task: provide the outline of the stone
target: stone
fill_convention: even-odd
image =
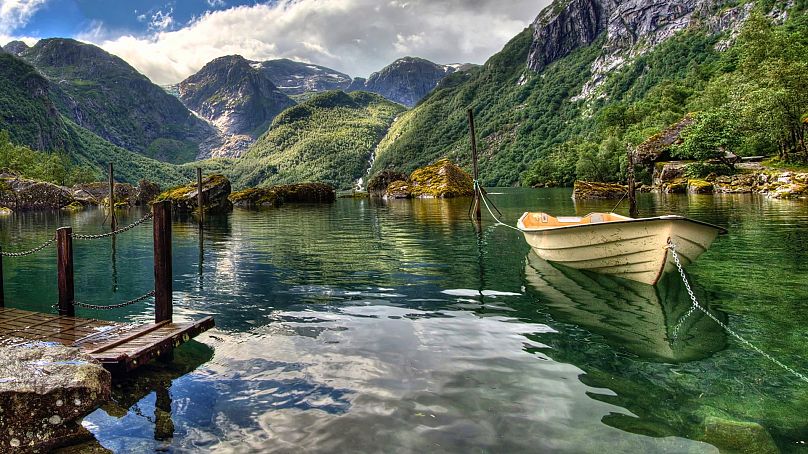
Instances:
[[[229,198],[231,194],[231,183],[225,176],[218,174],[214,174],[203,178],[202,185],[202,191],[205,204],[203,208],[205,212],[214,213],[223,213],[232,211],[233,205]],[[167,190],[156,197],[154,201],[156,202],[168,200],[172,202],[175,211],[189,213],[199,210],[198,203],[198,193],[196,181],[186,185]]]
[[[662,184],[661,186],[662,192],[670,194],[685,194],[688,190],[688,180],[684,178],[679,178]]]
[[[85,441],[92,437],[80,424],[83,417],[100,407],[110,396],[111,375],[97,362],[77,349],[51,343],[34,342],[14,346],[0,347],[0,428],[0,452],[47,452],[58,447]]]
[[[695,119],[692,115],[688,114],[680,120],[666,128],[659,133],[652,136],[637,147],[636,153],[637,165],[649,165],[670,158],[670,150],[672,146],[681,143],[682,139],[681,136],[683,131],[694,123]]]
[[[146,206],[154,200],[162,192],[160,188],[156,183],[143,179],[138,182],[138,185],[134,204],[138,206]]]
[[[582,181],[574,181],[573,193],[572,198],[575,200],[602,199],[619,199],[627,195],[628,187],[623,185],[618,184]]]
[[[252,188],[236,192],[229,196],[229,200],[237,207],[244,208],[277,207],[286,203],[333,203],[336,199],[335,189],[331,186],[323,183],[299,183],[301,184],[281,185],[268,188]]]
[[[675,161],[671,162],[657,163],[654,169],[653,180],[653,184],[657,186],[667,182],[670,182],[676,179],[683,178],[688,163],[680,161]]]
[[[89,205],[108,205],[109,191],[109,186],[108,182],[96,182],[92,183],[77,184],[70,189],[74,198],[81,203]],[[116,206],[121,206],[123,207],[136,205],[138,190],[130,184],[126,183],[114,183],[114,191]]]
[[[687,192],[693,194],[713,194],[713,184],[708,181],[697,179],[688,180]]]
[[[808,185],[801,183],[782,184],[775,190],[769,194],[771,197],[779,199],[797,199],[808,198]]]
[[[758,454],[771,453],[775,454],[780,452],[771,436],[765,428],[758,423],[733,420],[717,416],[707,416],[704,420],[704,433],[701,440],[717,447],[723,452]]]
[[[368,192],[377,195],[383,195],[391,183],[397,181],[407,181],[408,176],[400,172],[388,169],[380,172],[373,176],[369,181],[367,186]]]
[[[15,177],[0,180],[0,205],[5,206],[17,211],[60,209],[76,201],[69,189],[50,183]]]
[[[384,197],[386,199],[407,199],[412,198],[412,195],[409,183],[406,181],[394,181],[387,186]]]
[[[447,198],[469,196],[474,196],[473,179],[467,173],[447,159],[443,159],[431,165],[415,170],[409,177],[409,186],[412,197],[421,198]]]
[[[9,208],[4,206],[0,206],[0,216],[7,216],[12,214],[13,212],[14,211]]]

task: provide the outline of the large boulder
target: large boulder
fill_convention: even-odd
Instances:
[[[373,176],[369,181],[367,186],[368,192],[376,195],[380,195],[384,194],[390,184],[396,181],[405,181],[409,178],[405,174],[392,170],[388,169],[380,172]]]
[[[252,188],[236,192],[230,195],[229,199],[235,206],[245,208],[276,207],[286,203],[333,203],[336,199],[335,189],[331,186],[323,183],[302,183],[298,184],[282,185],[267,188]]]
[[[721,452],[766,454],[764,453],[779,453],[780,451],[771,436],[765,428],[759,424],[754,422],[739,421],[717,416],[707,416],[704,421],[704,432],[702,440],[719,448]]]
[[[574,181],[574,187],[572,196],[574,200],[603,199],[619,199],[625,196],[628,190],[627,186],[618,184],[581,181]]]
[[[680,161],[659,163],[655,166],[653,176],[653,183],[656,187],[661,185],[684,177],[688,163]]]
[[[473,196],[474,192],[472,178],[467,173],[447,159],[443,159],[431,165],[416,170],[410,175],[409,180],[410,190],[412,197],[421,198],[445,198],[469,196]]]
[[[222,213],[232,211],[233,205],[229,199],[231,192],[231,182],[223,175],[216,174],[205,177],[202,182],[202,189],[204,204],[203,211],[211,213]],[[154,201],[171,201],[175,211],[188,213],[198,211],[198,191],[196,181],[187,185],[170,189],[158,195]]]
[[[134,200],[134,205],[141,206],[145,206],[152,202],[161,192],[160,186],[153,182],[143,179],[141,179],[138,184],[137,189],[136,196]]]
[[[17,211],[37,210],[60,209],[67,206],[76,201],[69,189],[50,183],[16,177],[0,179],[0,206],[4,206]]]
[[[0,348],[0,441],[0,452],[8,453],[37,452],[47,452],[57,447],[82,441],[90,435],[80,424],[82,418],[92,412],[109,399],[111,378],[109,372],[93,359],[76,349],[56,344],[39,342]]]
[[[681,143],[682,139],[681,135],[684,130],[695,122],[693,114],[689,114],[677,122],[671,125],[659,133],[652,136],[637,147],[635,158],[638,165],[649,165],[653,163],[669,159],[672,146]]]
[[[408,182],[400,180],[391,183],[387,186],[384,197],[386,199],[407,199],[412,198],[412,194],[410,186]]]

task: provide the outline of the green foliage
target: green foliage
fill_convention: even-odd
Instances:
[[[696,162],[687,165],[684,170],[684,176],[690,179],[694,179],[704,178],[712,174],[719,176],[724,175],[731,175],[734,171],[733,167],[723,164],[713,164],[701,162]]]
[[[205,162],[208,168],[219,167],[232,178],[236,187],[261,186],[286,183],[307,182],[323,182],[339,188],[350,188],[355,180],[363,175],[371,154],[395,117],[403,111],[403,107],[374,94],[359,92],[349,94],[339,91],[332,91],[316,95],[296,106],[289,108],[275,118],[271,128],[240,159]]]
[[[69,186],[74,184],[95,181],[100,175],[92,167],[85,165],[77,165],[65,154],[60,152],[50,153],[33,150],[27,147],[13,144],[7,131],[0,131],[0,171],[9,171],[22,177]]]
[[[698,115],[693,123],[682,132],[683,142],[672,147],[672,155],[677,158],[703,161],[722,158],[726,152],[736,149],[740,139],[736,133],[737,127],[730,112],[712,110]]]

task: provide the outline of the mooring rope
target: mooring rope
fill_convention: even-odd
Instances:
[[[492,217],[496,222],[497,225],[501,225],[521,233],[521,230],[517,228],[507,224],[503,223],[493,212],[479,184],[478,180],[474,180],[474,186],[475,190],[479,195],[479,197],[483,202],[487,210]]]
[[[716,316],[701,306],[692,290],[678,256],[675,243],[669,238],[667,248],[671,251],[673,258],[686,289],[692,301],[693,305],[704,313],[728,333],[733,336],[745,345],[785,370],[789,372],[804,382],[808,383],[808,377],[778,360],[769,354],[765,352],[741,336],[730,329],[728,325],[719,320]]]

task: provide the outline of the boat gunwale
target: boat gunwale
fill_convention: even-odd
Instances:
[[[540,232],[565,230],[577,228],[594,227],[605,225],[609,225],[624,224],[642,222],[677,221],[685,221],[712,228],[718,230],[719,235],[728,234],[728,229],[702,221],[697,220],[677,215],[668,215],[646,218],[630,218],[625,220],[621,220],[583,224],[576,224],[563,226],[540,228],[525,228],[523,221],[525,217],[533,212],[525,212],[520,218],[517,224],[517,228],[524,233],[536,233]]]

